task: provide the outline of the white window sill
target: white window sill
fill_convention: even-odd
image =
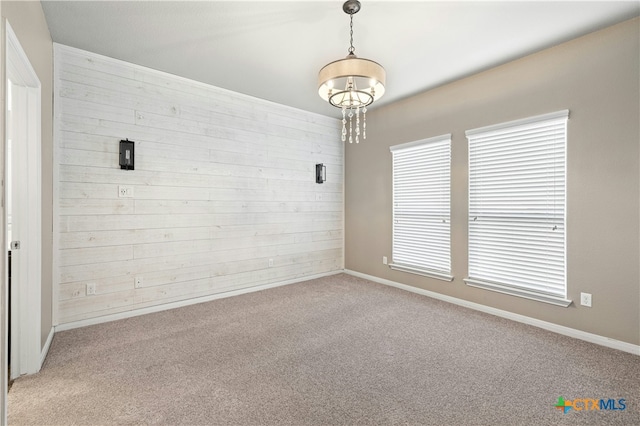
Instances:
[[[547,295],[526,290],[484,281],[476,280],[469,278],[465,278],[464,280],[467,285],[474,287],[485,289],[519,297],[525,298],[542,302],[564,307],[571,305],[572,301],[558,296]]]
[[[391,263],[389,266],[392,269],[400,271],[428,277],[450,282],[453,280],[453,276],[447,274],[420,268],[403,265]]]

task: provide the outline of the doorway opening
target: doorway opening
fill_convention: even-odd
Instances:
[[[3,375],[12,379],[39,371],[41,366],[41,168],[41,85],[37,76],[9,23],[6,21],[6,89],[4,150],[5,154],[5,189],[4,198],[7,211],[4,227],[6,238],[3,245],[6,251],[7,273],[3,280],[7,289],[4,309],[10,313],[10,328],[6,348],[9,352],[4,354],[8,364]]]

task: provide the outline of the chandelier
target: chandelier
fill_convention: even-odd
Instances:
[[[360,10],[362,4],[357,0],[347,0],[343,5],[343,11],[350,16],[350,46],[346,58],[329,63],[320,70],[318,80],[320,97],[334,106],[342,109],[342,142],[346,141],[348,136],[349,143],[359,143],[360,135],[366,140],[366,118],[367,106],[384,95],[386,72],[381,65],[368,59],[358,58],[355,54],[355,49],[353,45],[353,15]]]

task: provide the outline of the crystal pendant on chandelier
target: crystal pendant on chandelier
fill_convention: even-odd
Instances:
[[[342,141],[346,141],[359,143],[360,137],[366,140],[366,118],[367,106],[384,95],[385,87],[386,73],[383,67],[374,61],[356,57],[353,42],[353,15],[360,10],[360,2],[356,0],[347,0],[343,6],[343,11],[350,15],[350,44],[347,57],[330,63],[321,69],[319,73],[319,96],[332,105],[342,109]]]

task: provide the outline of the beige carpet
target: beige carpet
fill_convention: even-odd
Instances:
[[[9,423],[13,425],[115,424],[220,425],[367,425],[408,424],[451,425],[640,424],[640,356],[630,355],[343,274],[159,313],[57,333],[41,373],[16,380],[9,394]],[[625,399],[626,410],[570,411],[566,414],[554,407],[559,396],[566,398]]]

